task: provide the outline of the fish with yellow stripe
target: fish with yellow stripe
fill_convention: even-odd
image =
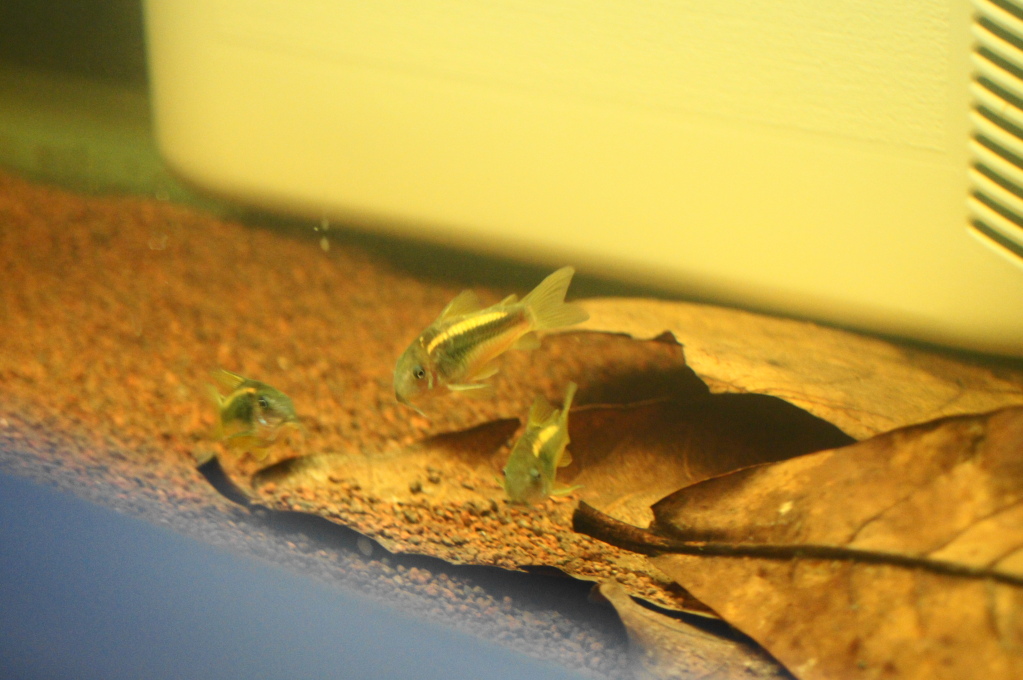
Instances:
[[[520,301],[514,294],[492,306],[484,307],[472,291],[464,291],[448,304],[438,317],[401,355],[395,368],[393,381],[397,401],[415,408],[414,402],[443,388],[448,391],[467,392],[485,390],[489,385],[483,381],[499,372],[497,358],[509,349],[534,349],[540,345],[536,332],[569,326],[585,321],[589,314],[581,308],[563,300],[574,273],[573,267],[563,267],[550,275]]]
[[[566,448],[569,443],[568,416],[577,388],[575,382],[570,382],[567,388],[562,409],[556,409],[542,396],[537,397],[530,411],[525,431],[514,446],[504,469],[504,488],[510,500],[517,503],[532,504],[544,501],[551,495],[564,495],[581,487],[577,486],[556,488],[556,477],[558,469],[569,465],[572,460]]]
[[[229,447],[238,450],[264,450],[276,441],[282,427],[293,427],[302,431],[292,400],[281,391],[265,383],[245,377],[223,369],[218,369],[212,376],[230,392],[225,397],[214,387],[210,385],[210,393],[217,407],[217,418],[216,437]]]

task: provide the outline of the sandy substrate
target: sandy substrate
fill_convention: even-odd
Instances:
[[[627,676],[625,636],[614,612],[586,601],[588,585],[565,579],[449,565],[429,558],[386,555],[378,546],[370,550],[354,533],[315,518],[252,512],[224,498],[196,469],[195,458],[209,448],[213,413],[207,390],[211,369],[222,367],[269,382],[294,397],[309,436],[273,449],[277,459],[308,451],[379,450],[497,418],[522,416],[537,391],[557,399],[565,376],[526,386],[507,380],[495,399],[458,401],[427,421],[395,403],[390,379],[395,357],[463,286],[464,279],[416,275],[341,238],[322,249],[319,234],[283,233],[215,219],[175,205],[142,199],[83,197],[0,174],[0,471],[25,476],[185,534],[366,594],[426,618],[604,678]],[[600,357],[568,359],[564,371],[594,386],[600,382]],[[520,289],[480,291],[494,301]],[[521,352],[505,371],[533,360]]]

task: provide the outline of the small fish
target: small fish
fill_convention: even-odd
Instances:
[[[569,444],[568,415],[577,387],[574,382],[570,381],[561,410],[554,409],[544,397],[540,396],[535,400],[530,411],[525,432],[514,446],[504,470],[504,489],[513,502],[532,504],[544,501],[551,495],[563,495],[581,487],[576,486],[555,489],[557,470],[570,464],[572,459],[565,447]]]
[[[540,346],[536,331],[565,327],[585,321],[589,314],[578,306],[563,302],[574,272],[573,267],[564,267],[551,274],[519,302],[515,294],[485,309],[476,295],[468,290],[462,292],[447,305],[440,315],[404,352],[398,360],[394,373],[394,387],[397,401],[417,409],[413,402],[442,386],[451,391],[468,392],[486,389],[490,386],[482,382],[498,372],[497,358],[510,348],[530,350]]]
[[[212,376],[230,392],[227,396],[222,396],[215,387],[209,386],[218,411],[217,437],[230,447],[237,449],[265,449],[275,442],[282,427],[289,426],[301,429],[292,400],[286,395],[268,384],[247,378],[219,368]]]

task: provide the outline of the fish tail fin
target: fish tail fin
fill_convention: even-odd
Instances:
[[[588,313],[579,306],[563,302],[575,271],[573,267],[567,266],[552,273],[522,300],[532,315],[533,329],[554,329],[581,323],[589,318]]]

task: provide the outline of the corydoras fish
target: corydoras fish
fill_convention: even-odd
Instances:
[[[442,387],[461,392],[486,389],[488,385],[482,382],[498,372],[497,358],[510,348],[533,349],[540,345],[536,332],[573,325],[586,320],[589,314],[578,306],[563,302],[574,272],[573,267],[564,267],[551,274],[520,301],[513,295],[492,306],[484,308],[475,294],[466,289],[447,305],[440,315],[400,356],[394,372],[394,387],[397,400],[411,406],[418,399]]]
[[[542,396],[537,397],[532,406],[525,431],[513,448],[504,470],[504,488],[510,500],[519,503],[532,504],[544,501],[551,495],[563,495],[575,490],[578,486],[555,488],[557,470],[570,464],[571,457],[566,448],[569,443],[568,415],[577,387],[573,381],[568,386],[562,408],[557,410]]]
[[[281,391],[265,383],[247,378],[220,368],[213,373],[214,378],[230,392],[225,396],[211,386],[211,393],[216,403],[218,416],[217,437],[229,447],[239,449],[264,449],[276,441],[282,427],[289,426],[301,429],[292,400]]]

